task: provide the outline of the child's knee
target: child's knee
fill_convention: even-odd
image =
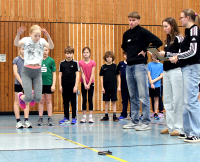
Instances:
[[[38,103],[41,101],[41,96],[35,95],[34,96],[34,101]]]

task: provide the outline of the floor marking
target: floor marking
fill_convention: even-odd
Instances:
[[[93,151],[98,152],[98,150],[94,149],[79,143],[73,141],[60,136],[52,133],[50,132],[45,132],[47,133],[62,139],[75,144],[83,147],[89,149]],[[111,155],[105,155],[116,160],[123,162],[128,162],[124,160]],[[45,133],[44,131],[43,133]]]
[[[27,133],[0,133],[1,134],[30,134],[35,132],[29,132]],[[39,133],[41,132],[37,132],[35,133]]]

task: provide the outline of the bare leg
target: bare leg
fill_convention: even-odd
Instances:
[[[109,106],[109,102],[111,101],[105,101],[105,113],[108,113]]]
[[[200,102],[200,91],[199,93],[198,99]]]
[[[83,115],[86,115],[86,110],[83,110]]]
[[[19,93],[15,92],[15,96],[14,105],[14,111],[16,119],[20,119],[19,103],[18,94]]]
[[[159,101],[159,97],[154,97],[154,105],[155,113],[159,112],[158,111]]]
[[[29,118],[29,103],[26,103],[26,109],[24,109],[24,118]]]
[[[112,104],[113,112],[116,112],[116,101],[112,101]]]
[[[53,95],[49,94],[45,94],[45,99],[47,106],[47,110],[49,118],[50,117],[52,116],[52,107],[51,96]]]
[[[44,108],[45,98],[45,94],[42,94],[42,98],[40,102],[39,103],[38,110],[39,108],[39,116],[42,117],[43,115]]]

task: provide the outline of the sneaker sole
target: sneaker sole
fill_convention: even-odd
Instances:
[[[20,127],[15,127],[18,129],[23,129],[25,127],[22,126]]]
[[[190,143],[200,142],[200,140],[188,140],[184,139],[185,142],[192,142]]]
[[[37,124],[37,126],[42,126],[43,124],[44,123],[40,124]]]
[[[140,131],[152,130],[150,129],[152,128],[143,129],[139,129],[135,128],[135,130]]]
[[[89,121],[88,123],[95,123],[90,121]]]
[[[135,127],[123,127],[123,129],[135,129]]]
[[[48,126],[54,126],[54,124],[48,124]]]
[[[178,136],[179,139],[186,139],[188,137],[182,137]]]
[[[85,122],[81,121],[79,122],[82,123],[86,123],[86,120]]]

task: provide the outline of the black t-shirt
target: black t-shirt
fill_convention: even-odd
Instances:
[[[64,84],[68,84],[75,85],[76,76],[76,72],[79,71],[80,71],[79,66],[77,61],[73,60],[69,61],[64,60],[60,62],[59,72],[62,72],[62,85]]]
[[[107,90],[117,90],[117,80],[116,75],[119,75],[119,71],[116,64],[112,63],[111,65],[105,65],[107,64],[102,65],[100,72],[100,74],[98,75],[103,76],[103,81],[104,89]]]

